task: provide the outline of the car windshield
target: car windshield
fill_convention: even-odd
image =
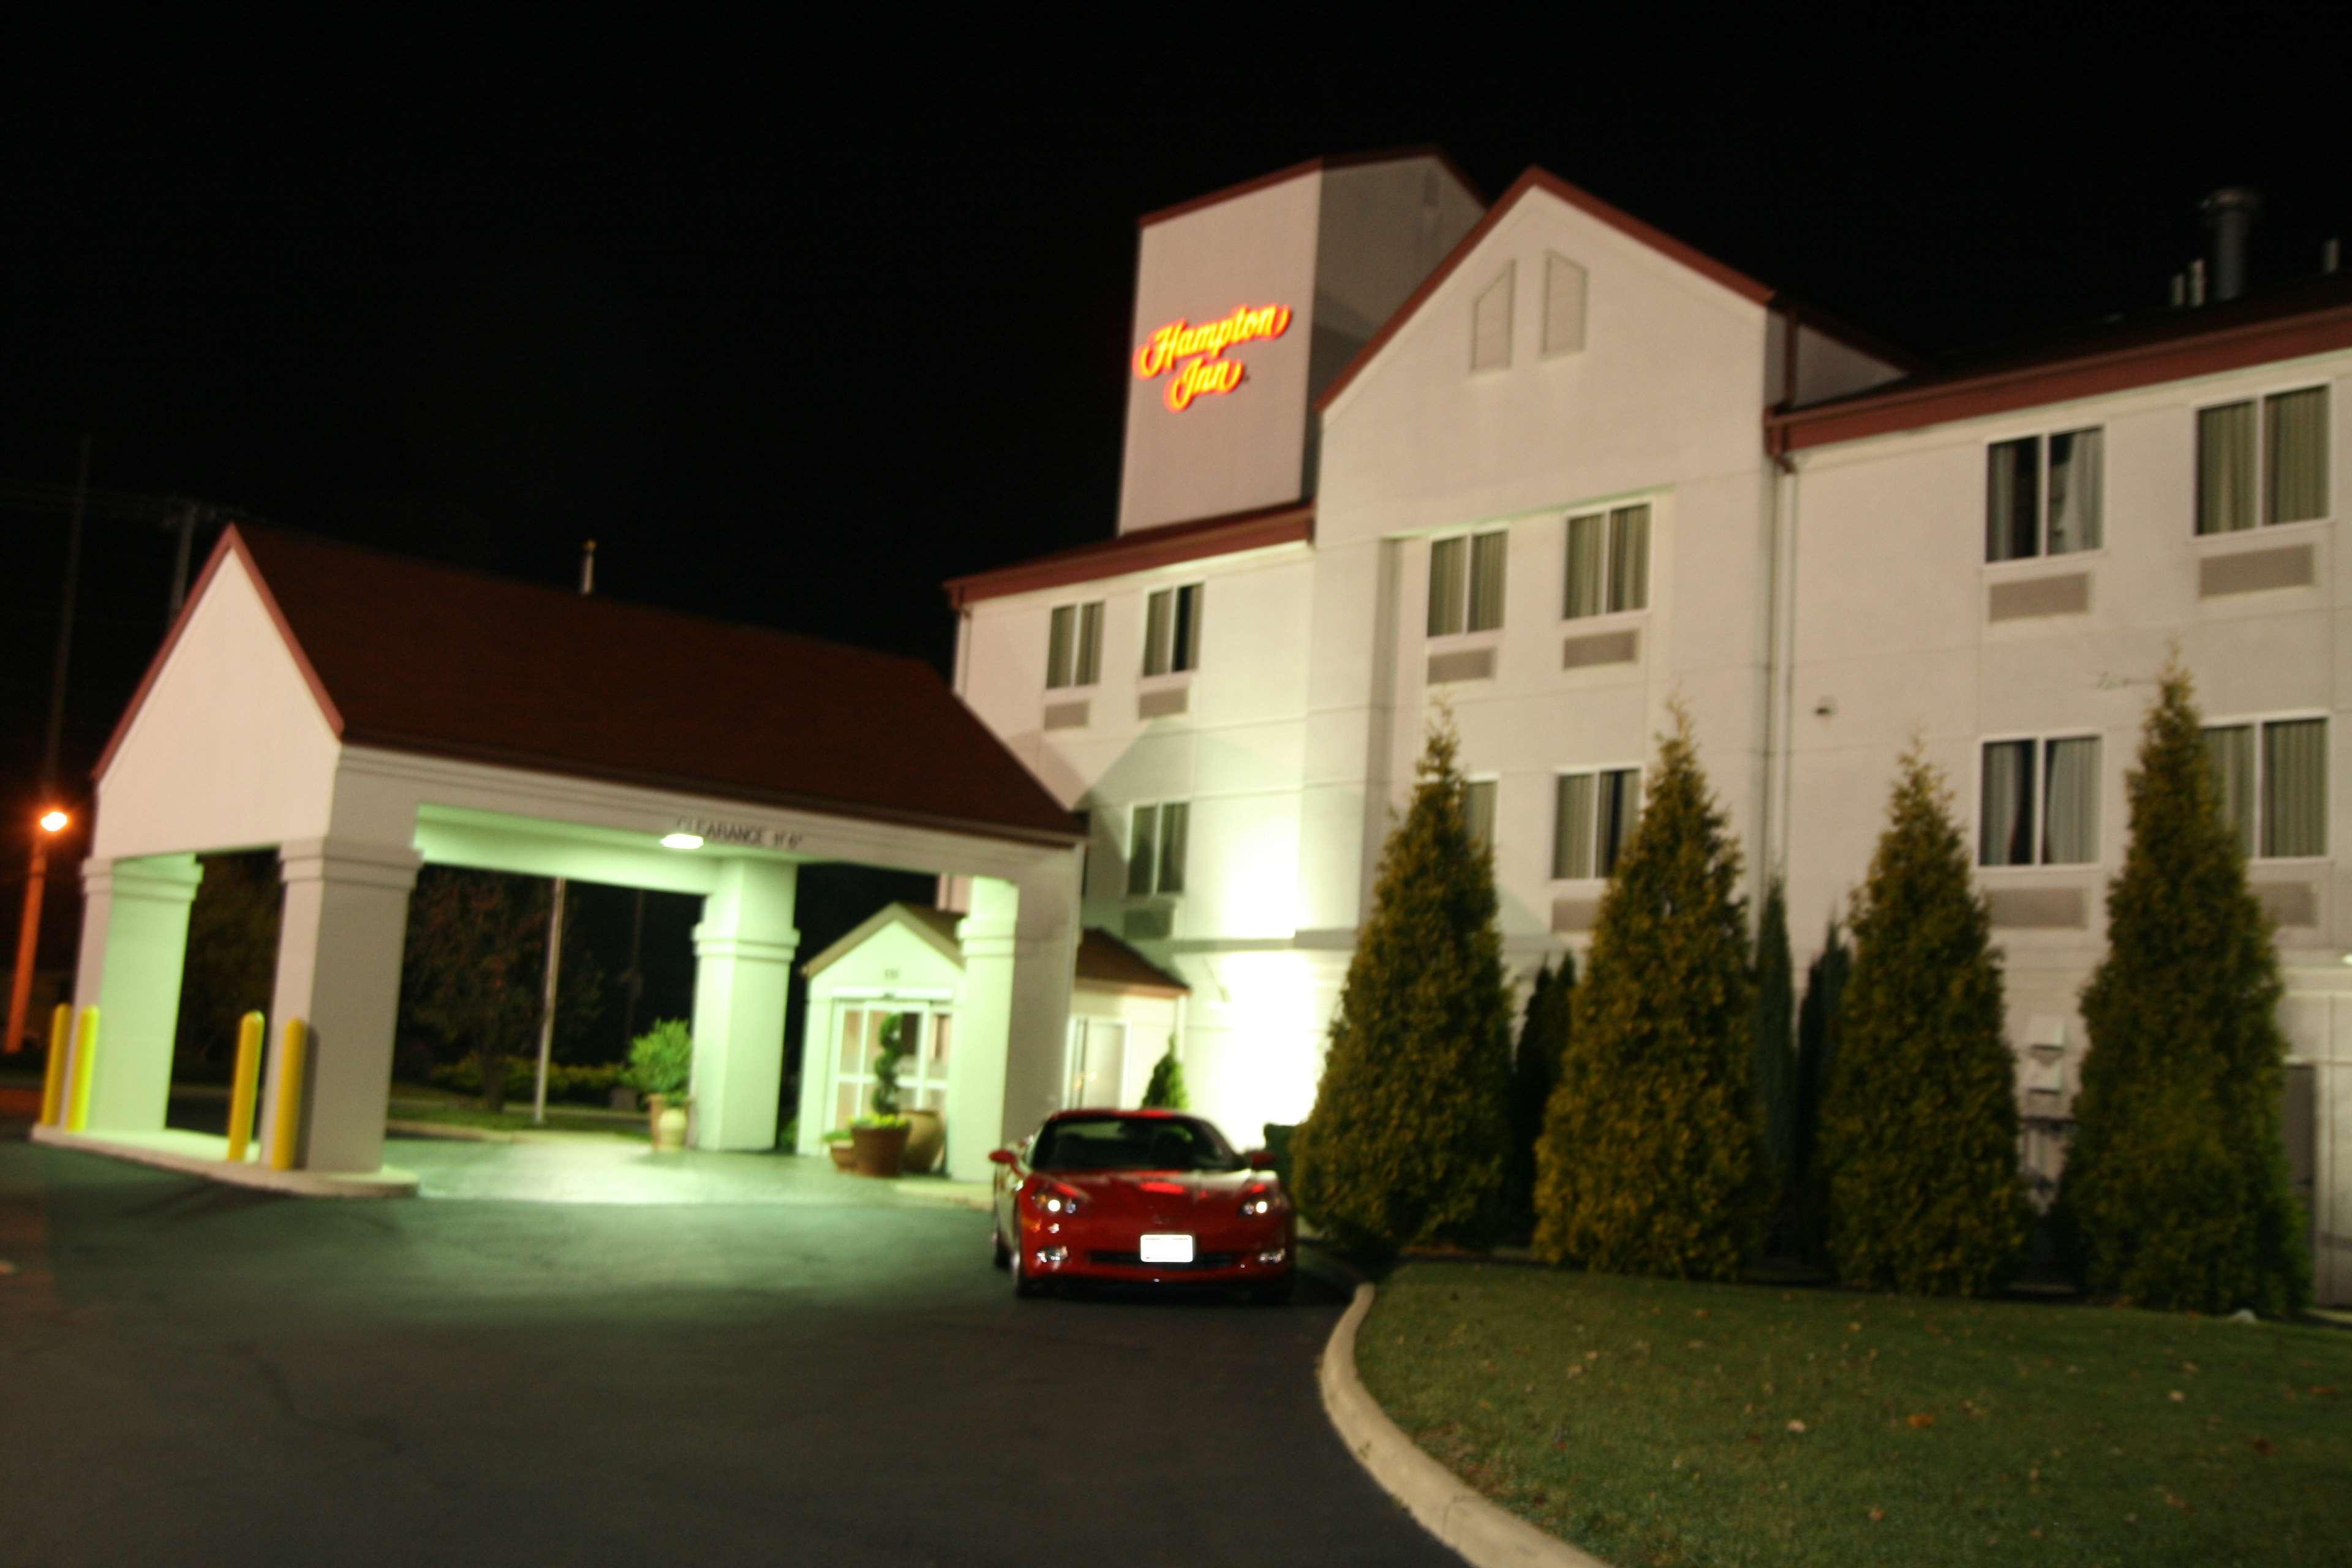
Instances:
[[[1064,1118],[1049,1122],[1039,1131],[1031,1163],[1034,1170],[1064,1172],[1156,1171],[1227,1172],[1241,1169],[1244,1163],[1213,1126],[1189,1118],[1104,1115]]]

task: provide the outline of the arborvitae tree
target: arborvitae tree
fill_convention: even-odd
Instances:
[[[1503,973],[1491,849],[1469,832],[1452,723],[1442,720],[1431,728],[1410,806],[1382,850],[1370,915],[1362,928],[1341,994],[1314,1109],[1295,1137],[1296,1198],[1302,1212],[1346,1247],[1375,1256],[1420,1242],[1489,1245],[1500,1223],[1508,1129],[1511,998]]]
[[[1827,1190],[1818,1154],[1822,1104],[1837,1045],[1842,995],[1853,965],[1853,952],[1834,914],[1830,920],[1822,950],[1809,964],[1806,991],[1798,1016],[1790,1210],[1780,1244],[1791,1254],[1810,1261],[1824,1261],[1827,1232]]]
[[[1535,1222],[1536,1147],[1540,1139],[1547,1108],[1559,1076],[1561,1059],[1569,1038],[1576,975],[1574,955],[1563,953],[1556,970],[1548,963],[1538,972],[1528,1004],[1514,1059],[1510,1092],[1511,1136],[1510,1161],[1507,1173],[1507,1234],[1517,1238],[1531,1236]]]
[[[1141,1103],[1144,1108],[1182,1110],[1189,1108],[1189,1100],[1181,1062],[1176,1056],[1174,1040],[1172,1037],[1167,1050],[1155,1065],[1147,1085]]]
[[[1770,879],[1759,920],[1755,953],[1756,999],[1754,1056],[1757,1091],[1763,1111],[1767,1154],[1779,1201],[1784,1205],[1793,1173],[1797,1114],[1797,1066],[1792,1032],[1796,1005],[1793,984],[1793,962],[1787,925],[1785,894],[1780,877]]]
[[[1643,817],[1603,900],[1583,979],[1574,994],[1572,1031],[1538,1148],[1536,1251],[1551,1261],[1576,1260],[1602,1270],[1691,1278],[1732,1279],[1760,1243],[1770,1194],[1752,1077],[1754,1011],[1738,853],[1696,760],[1687,714],[1678,707],[1647,784]]]
[[[2088,1043],[2060,1199],[2061,1223],[2084,1286],[2147,1305],[2219,1312],[2249,1307],[2269,1315],[2290,1311],[2308,1299],[2311,1279],[2300,1205],[2293,1193],[2280,1123],[2284,1042],[2275,1016],[2283,988],[2268,920],[2246,884],[2243,851],[2221,811],[2187,674],[2174,660],[2146,721],[2138,768],[2128,779],[2131,837],[2122,868],[2108,889],[2108,952],[2081,994]]]
[[[1916,1293],[1980,1294],[1995,1287],[2019,1259],[2031,1217],[2017,1164],[2018,1120],[2012,1057],[2004,1037],[2002,975],[1965,841],[1951,816],[1943,781],[1915,745],[1901,760],[1889,816],[1853,919],[1856,952],[1823,1106],[1820,1155],[1828,1181],[1830,1258],[1842,1280]]]

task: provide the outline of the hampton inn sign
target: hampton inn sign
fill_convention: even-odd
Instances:
[[[1255,309],[1244,305],[1219,321],[1196,325],[1181,319],[1158,328],[1139,346],[1134,362],[1138,379],[1148,380],[1170,374],[1164,395],[1168,408],[1181,413],[1199,395],[1229,394],[1245,379],[1243,363],[1223,357],[1226,349],[1250,341],[1276,339],[1285,333],[1293,317],[1289,306],[1273,304]]]

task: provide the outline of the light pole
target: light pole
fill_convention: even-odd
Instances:
[[[12,1054],[21,1051],[39,931],[49,840],[69,825],[71,818],[64,810],[51,807],[39,816],[33,838],[5,1046],[0,1046],[0,1053]]]

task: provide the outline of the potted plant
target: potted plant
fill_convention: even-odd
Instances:
[[[854,1119],[851,1127],[856,1173],[866,1176],[897,1177],[900,1173],[911,1123],[899,1110],[898,1068],[904,1055],[901,1016],[894,1015],[886,1020],[880,1033],[880,1049],[876,1059],[872,1112]]]
[[[821,1135],[821,1142],[825,1144],[827,1152],[835,1169],[854,1173],[856,1169],[856,1152],[851,1128],[845,1126],[827,1131]]]
[[[685,1145],[692,1060],[692,1040],[685,1020],[662,1020],[633,1042],[628,1077],[630,1084],[646,1098],[652,1146],[656,1151],[682,1149]]]

